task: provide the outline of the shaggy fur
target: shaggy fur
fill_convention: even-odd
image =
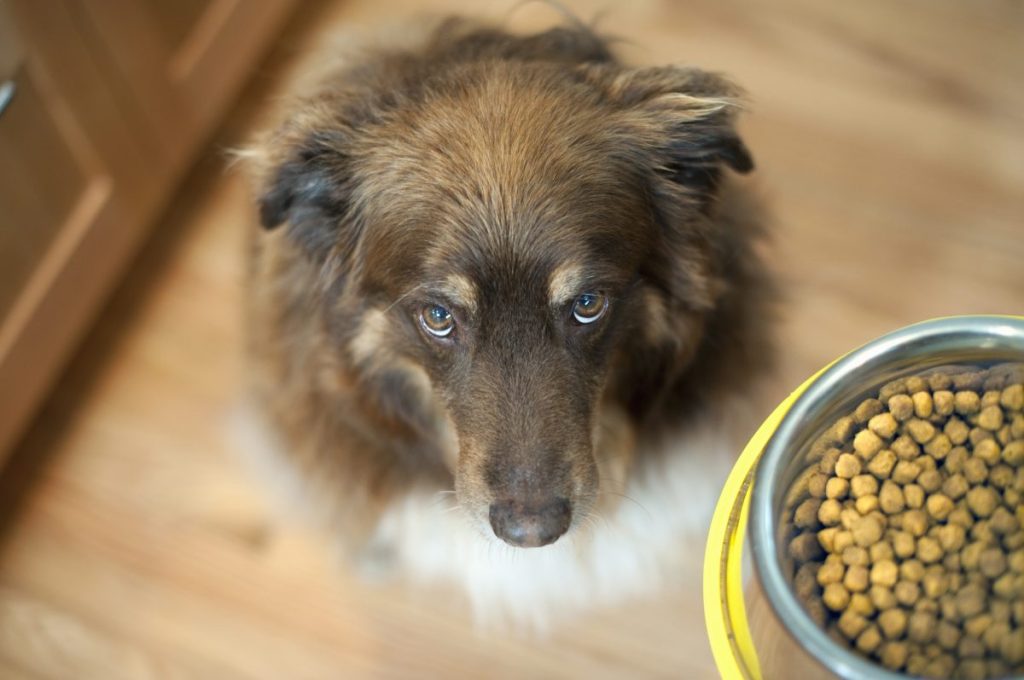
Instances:
[[[632,68],[619,63],[603,40],[578,25],[525,36],[451,19],[408,48],[371,51],[333,70],[289,106],[283,124],[262,138],[249,155],[260,194],[261,233],[251,248],[249,330],[253,400],[288,474],[321,511],[350,556],[399,562],[430,579],[449,576],[467,585],[481,613],[496,599],[518,619],[535,622],[545,607],[634,593],[640,580],[650,583],[685,521],[679,519],[692,472],[727,459],[733,399],[765,369],[770,288],[754,249],[762,227],[758,207],[729,174],[751,171],[753,160],[733,127],[739,90],[718,75],[684,67]],[[569,532],[549,547],[493,549],[497,506],[514,515],[543,505],[556,498]],[[585,292],[600,295],[609,307],[594,324],[574,321],[574,306]],[[445,338],[429,334],[423,314],[438,304],[450,312],[455,331]],[[455,512],[441,513],[444,492],[452,492]],[[640,514],[621,494],[640,500]]]

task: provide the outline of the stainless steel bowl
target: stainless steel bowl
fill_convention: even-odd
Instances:
[[[786,547],[778,540],[786,495],[797,476],[807,468],[806,458],[814,441],[838,418],[849,413],[864,399],[875,394],[888,381],[947,365],[968,364],[985,366],[1005,362],[1024,362],[1024,319],[995,316],[964,316],[931,321],[910,326],[882,337],[845,356],[823,373],[795,402],[769,442],[758,465],[753,486],[750,516],[754,565],[766,597],[777,618],[795,641],[829,671],[848,680],[888,679],[903,680],[908,676],[891,672],[833,641],[808,615],[793,592],[792,579],[786,571]]]

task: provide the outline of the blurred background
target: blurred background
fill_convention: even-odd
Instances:
[[[246,231],[255,228],[252,196],[225,151],[244,143],[292,81],[316,58],[315,45],[337,30],[364,37],[379,25],[453,10],[487,16],[524,31],[558,23],[559,12],[542,4],[467,0],[0,0],[0,678],[669,677],[714,677],[699,598],[699,545],[692,568],[666,596],[596,613],[541,640],[476,631],[461,600],[445,591],[363,582],[335,561],[328,541],[273,502],[241,461],[226,427],[240,381],[242,250]],[[690,63],[729,74],[751,93],[741,130],[759,165],[754,181],[776,215],[771,262],[788,291],[779,332],[783,351],[772,397],[780,398],[823,363],[882,333],[916,321],[952,313],[1024,313],[1024,4],[1011,0],[868,0],[857,2],[718,0],[563,0],[573,12],[623,39],[619,53],[634,64]]]

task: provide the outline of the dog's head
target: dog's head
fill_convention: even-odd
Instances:
[[[515,546],[541,546],[555,541],[588,513],[599,490],[597,435],[600,411],[612,401],[641,417],[637,393],[651,394],[691,362],[707,316],[722,291],[713,215],[723,168],[749,172],[753,163],[733,128],[735,88],[715,75],[684,68],[627,69],[613,63],[567,64],[543,60],[451,59],[423,66],[385,62],[374,75],[357,77],[312,99],[269,143],[271,161],[261,207],[262,224],[269,229],[282,225],[321,273],[325,317],[340,351],[367,376],[406,375],[401,384],[411,389],[417,374],[457,435],[457,451],[448,460],[460,504],[481,525]]]

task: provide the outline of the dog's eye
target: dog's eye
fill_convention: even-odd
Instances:
[[[433,304],[424,307],[421,312],[420,317],[421,323],[427,332],[437,337],[446,337],[453,331],[455,323],[453,316],[449,310],[442,306]]]
[[[588,292],[577,297],[574,303],[572,313],[575,320],[581,324],[589,324],[594,322],[601,318],[607,309],[608,305],[608,299],[604,294],[596,292]]]

